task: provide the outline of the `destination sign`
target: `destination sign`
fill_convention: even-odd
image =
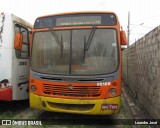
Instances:
[[[101,24],[101,16],[81,16],[79,17],[66,17],[62,18],[64,17],[60,18],[57,18],[56,21],[56,26],[68,26],[72,25],[70,26],[81,25],[92,25]]]

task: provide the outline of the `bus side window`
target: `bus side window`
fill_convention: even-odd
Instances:
[[[21,26],[17,24],[15,26],[15,35],[17,33],[21,33],[23,37],[22,44],[22,49],[20,50],[15,50],[17,58],[29,58],[30,54],[30,45],[29,36],[29,32],[26,28]]]

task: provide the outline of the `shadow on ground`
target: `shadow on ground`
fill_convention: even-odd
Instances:
[[[22,101],[0,101],[0,119],[4,119],[13,118],[16,114],[21,112],[28,108],[29,108],[29,101],[28,100],[24,100]]]

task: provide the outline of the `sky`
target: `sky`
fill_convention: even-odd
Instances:
[[[128,17],[128,12],[130,12],[130,45],[143,36],[156,27],[160,25],[160,6],[158,0],[0,0],[0,12],[3,12],[15,14],[15,15],[20,17],[33,24],[34,24],[35,19],[40,16],[51,14],[67,12],[80,11],[112,11],[116,13],[118,15],[120,23],[123,28],[126,32],[127,35]]]

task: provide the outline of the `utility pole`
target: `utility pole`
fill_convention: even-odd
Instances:
[[[128,40],[127,45],[127,49],[129,47],[130,37],[130,12],[128,12],[128,27],[127,34],[128,38],[127,36],[128,39],[127,42]]]
[[[130,12],[128,12],[128,24],[127,37],[127,53],[126,58],[127,56],[126,60],[127,58],[127,85],[129,85],[129,72],[128,69],[129,71],[128,67],[129,69],[128,63],[129,65],[129,58],[128,60],[129,56],[128,58],[129,54],[129,46],[130,38],[129,40],[130,34]]]

